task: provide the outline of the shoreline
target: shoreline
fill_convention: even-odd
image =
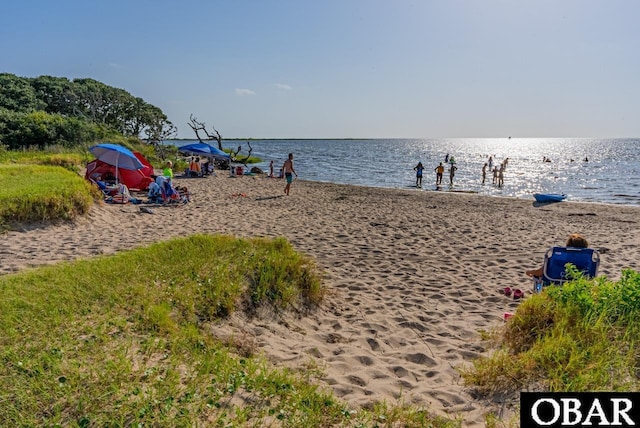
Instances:
[[[616,280],[625,266],[640,271],[640,234],[638,208],[624,205],[576,202],[534,206],[534,202],[512,197],[498,197],[476,194],[371,187],[300,180],[293,181],[290,197],[283,194],[284,181],[257,176],[231,177],[219,170],[216,177],[175,179],[176,185],[189,187],[193,201],[183,206],[121,205],[96,204],[87,217],[51,225],[33,225],[4,234],[5,245],[0,250],[0,275],[55,262],[112,253],[158,241],[194,233],[219,233],[240,236],[286,237],[297,250],[312,257],[322,271],[329,294],[323,306],[309,315],[284,320],[242,319],[238,314],[211,328],[214,335],[248,334],[273,363],[300,369],[312,363],[324,370],[321,383],[355,408],[384,400],[391,404],[402,402],[424,406],[441,415],[462,415],[466,426],[484,426],[484,415],[490,410],[507,419],[513,413],[512,403],[495,403],[475,399],[470,389],[464,386],[456,370],[488,352],[479,332],[501,326],[503,313],[515,311],[519,302],[500,293],[504,287],[521,288],[528,297],[533,284],[523,271],[541,264],[544,252],[553,245],[562,245],[570,232],[581,232],[594,248],[601,250],[600,274]],[[141,206],[152,208],[154,214],[141,213]]]
[[[457,190],[446,190],[428,189],[423,185],[421,189],[411,185],[403,187],[381,187],[364,184],[355,184],[339,183],[327,181],[313,180],[307,180],[301,179],[300,181],[311,183],[327,184],[329,185],[334,184],[339,186],[368,188],[374,190],[378,189],[381,190],[418,192],[441,194],[445,195],[450,194],[463,194],[472,195],[483,198],[498,199],[503,199],[527,202],[531,203],[536,208],[542,208],[546,206],[551,206],[559,203],[564,204],[575,204],[587,206],[594,205],[601,205],[614,208],[618,207],[634,209],[640,210],[640,205],[629,203],[616,203],[597,201],[587,201],[565,200],[561,202],[540,203],[533,199],[533,194],[529,195],[532,199],[507,195],[489,194],[481,193],[474,190],[467,190],[463,189]]]
[[[466,194],[489,198],[503,198],[516,200],[533,203],[537,207],[541,207],[555,204],[555,202],[549,203],[538,203],[533,198],[533,194],[521,197],[508,195],[482,193],[476,190],[467,189],[453,190],[438,190],[430,187],[436,187],[433,185],[423,185],[421,189],[411,185],[407,185],[403,187],[390,187],[374,186],[366,184],[350,183],[339,183],[330,181],[312,180],[300,180],[312,183],[331,184],[350,187],[361,187],[373,189],[379,189],[399,191],[408,191],[432,193],[445,194]],[[587,205],[598,204],[615,207],[622,207],[640,209],[640,205],[636,203],[618,203],[598,201],[592,201],[572,200],[568,199],[560,202],[564,204],[582,204]]]
[[[640,161],[635,140],[582,139],[577,141],[560,138],[538,139],[526,144],[519,140],[456,138],[444,140],[380,139],[355,140],[351,142],[331,139],[295,143],[285,140],[264,141],[258,140],[252,144],[252,153],[264,161],[255,165],[266,170],[271,159],[279,166],[290,151],[296,155],[296,168],[303,178],[318,181],[401,189],[408,188],[416,182],[415,164],[420,160],[425,167],[423,178],[423,189],[435,189],[436,174],[431,170],[445,159],[445,152],[455,155],[458,169],[455,175],[453,190],[476,191],[483,195],[516,197],[531,201],[534,193],[565,193],[570,201],[591,202],[597,201],[619,205],[640,206],[640,199],[635,172]],[[510,159],[504,175],[504,187],[494,186],[491,171],[483,185],[481,170],[491,154],[495,165],[499,166],[502,159]],[[447,163],[442,190],[448,190],[449,168]],[[553,157],[553,162],[540,162],[545,157]],[[620,154],[615,157],[608,157],[609,150]],[[581,161],[585,155],[589,154],[589,162]]]

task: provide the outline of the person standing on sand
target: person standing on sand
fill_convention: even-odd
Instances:
[[[502,163],[498,171],[498,187],[503,187],[504,183],[504,173],[505,167],[504,163]]]
[[[442,162],[433,170],[436,171],[436,186],[440,185],[442,181],[444,170],[445,169],[442,163]]]
[[[273,178],[273,160],[270,161],[269,169],[270,173],[269,171],[269,177],[272,178]]]
[[[294,173],[297,179],[298,174],[295,171],[293,164],[293,154],[289,153],[288,158],[284,163],[282,169],[284,173],[287,184],[284,190],[285,194],[289,195],[290,190],[290,186],[293,180],[293,175]]]
[[[416,172],[416,187],[421,187],[422,183],[422,179],[423,173],[424,168],[421,162],[417,162],[419,163],[413,168]]]
[[[482,168],[482,184],[485,184],[487,168],[488,166],[487,162],[486,164],[485,162]]]
[[[451,163],[450,170],[450,185],[453,186],[454,176],[455,176],[455,172],[457,169],[457,168],[454,163]]]

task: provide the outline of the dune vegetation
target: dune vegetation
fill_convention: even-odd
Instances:
[[[86,214],[99,194],[89,183],[77,174],[59,166],[52,166],[21,164],[0,164],[0,223],[0,229],[7,229],[13,224],[62,219],[71,219],[79,215]]]
[[[248,336],[217,340],[206,327],[239,310],[250,317],[259,306],[276,312],[308,310],[321,302],[326,292],[312,260],[295,252],[283,238],[246,240],[225,236],[196,235],[108,256],[53,265],[0,277],[0,356],[1,426],[397,426],[459,427],[461,421],[431,416],[422,409],[377,404],[370,410],[352,410],[317,385],[316,380],[323,372],[311,363],[303,373],[271,366]]]
[[[534,295],[524,300],[502,329],[489,336],[497,341],[498,347],[491,356],[476,360],[473,367],[463,372],[466,382],[483,395],[507,395],[522,391],[637,391],[640,387],[638,368],[640,360],[640,327],[637,322],[640,312],[640,273],[625,269],[617,282],[603,277],[592,279],[583,278],[574,268],[570,274],[580,277],[559,287],[555,286],[546,287],[542,293]]]

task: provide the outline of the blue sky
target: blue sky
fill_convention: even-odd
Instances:
[[[640,1],[634,0],[230,0],[104,0],[22,1],[5,2],[0,17],[0,71],[27,77],[46,75],[73,78],[89,77],[127,91],[162,109],[178,128],[180,137],[193,138],[193,133],[187,124],[190,114],[215,127],[227,138],[426,138],[455,137],[640,137]]]

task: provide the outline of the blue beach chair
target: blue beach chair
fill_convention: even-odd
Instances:
[[[596,277],[600,259],[599,251],[589,248],[557,247],[551,248],[546,252],[544,262],[543,269],[542,286],[547,286],[553,284],[561,285],[572,278],[568,277],[566,271],[566,265],[570,263],[586,276],[591,278]],[[540,291],[538,286],[536,291]]]
[[[102,192],[104,197],[107,198],[111,196],[115,193],[115,188],[113,187],[108,187],[105,182],[92,178],[87,179],[93,184],[98,187],[101,192]]]

